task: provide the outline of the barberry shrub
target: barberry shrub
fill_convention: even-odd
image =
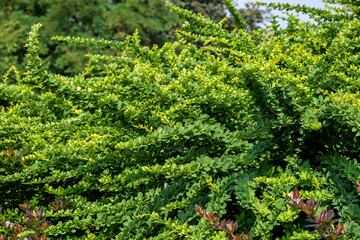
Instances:
[[[280,28],[276,16],[268,27],[247,33],[242,19],[234,9],[230,0],[225,0],[226,4],[237,22],[238,30],[230,32],[222,28],[223,21],[218,23],[169,4],[172,9],[188,21],[178,33],[179,40],[160,47],[141,47],[136,33],[122,42],[100,39],[86,39],[58,36],[53,40],[116,50],[117,56],[88,54],[89,61],[82,72],[73,77],[52,74],[37,54],[40,24],[33,26],[27,44],[27,70],[22,74],[12,66],[0,81],[0,148],[4,150],[0,155],[0,202],[3,209],[2,221],[22,222],[24,216],[15,210],[19,204],[28,201],[44,209],[51,226],[43,231],[49,239],[225,239],[236,227],[246,233],[251,232],[251,239],[321,239],[321,234],[311,234],[302,215],[288,205],[285,195],[297,188],[302,197],[321,204],[318,208],[319,212],[334,210],[339,217],[344,239],[360,239],[360,220],[359,195],[356,189],[356,181],[360,179],[359,152],[358,142],[360,134],[359,1],[337,1],[347,5],[343,8],[333,7],[323,10],[298,5],[268,4],[269,7],[309,14],[315,22],[302,22],[293,14],[288,14],[286,28]],[[205,213],[214,212],[219,219],[230,219],[228,232],[215,230],[193,209],[197,203]],[[341,231],[335,225],[336,233]],[[50,210],[49,201],[54,205]]]

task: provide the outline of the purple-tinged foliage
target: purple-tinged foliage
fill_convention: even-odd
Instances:
[[[23,231],[25,231],[25,228],[21,225],[18,223],[13,223],[9,221],[7,221],[1,224],[2,225],[5,227],[6,233],[4,234],[0,234],[0,240],[2,239],[7,240],[7,239],[11,240],[20,239],[15,237]]]
[[[307,221],[313,224],[309,225],[309,227],[314,227],[314,226],[319,224],[320,225],[325,225],[337,222],[339,220],[337,219],[332,220],[333,214],[334,216],[334,212],[331,208],[331,210],[327,211],[326,210],[322,211],[319,215],[315,217],[315,219],[311,218],[307,219]]]
[[[50,208],[54,211],[60,210],[65,208],[66,207],[68,203],[66,198],[62,197],[63,198],[59,198],[54,201],[55,202],[51,202],[48,204],[50,204],[52,208]]]
[[[289,200],[293,202],[293,204],[288,203],[288,204],[290,207],[300,209],[299,207],[301,206],[301,201],[302,203],[301,196],[300,197],[299,192],[296,188],[293,192],[293,194],[286,194],[286,196]]]
[[[29,211],[33,210],[33,204],[28,202],[24,202],[23,204],[19,204],[20,209],[24,210],[25,211]]]
[[[14,147],[13,146],[11,147],[7,150],[3,150],[3,153],[8,157],[12,157],[12,156],[14,152]]]
[[[15,148],[13,146],[11,147],[7,150],[2,150],[5,155],[7,158],[8,159],[14,159],[18,157],[20,157],[24,162],[25,158],[25,156],[24,158],[23,153],[27,150],[23,148],[18,150],[15,150]]]
[[[322,211],[319,215],[314,218],[309,218],[305,220],[311,223],[310,225],[307,225],[307,227],[313,227],[318,231],[313,233],[316,234],[322,234],[326,233],[332,224],[336,223],[339,219],[336,219],[332,220],[334,213],[335,212],[331,209],[332,210],[326,211],[327,210]]]
[[[225,232],[228,234],[233,234],[238,228],[238,224],[235,222],[234,224],[232,221],[228,220],[226,221],[224,223],[224,221],[220,223],[219,227]]]
[[[24,238],[19,238],[18,235],[28,230],[22,225],[8,221],[1,223],[5,229],[5,233],[0,235],[0,240],[21,240],[19,239],[26,240],[48,240],[47,235],[43,232],[50,227],[49,222],[45,220],[46,216],[42,207],[37,211],[33,211],[33,204],[24,202],[26,203],[19,205],[21,209],[25,210],[25,223],[28,228],[34,232],[29,234]],[[0,213],[2,209],[0,206]]]
[[[225,231],[227,235],[226,236],[228,240],[250,240],[251,238],[251,232],[249,232],[243,239],[244,231],[240,234],[235,234],[234,236],[234,232],[238,229],[238,225],[236,222],[234,223],[230,220],[223,220],[219,223],[219,218],[211,212],[212,213],[206,212],[200,207],[200,206],[196,204],[194,208],[196,212],[197,212],[201,215],[200,216],[211,222],[209,223],[208,223],[212,228],[216,230],[220,230]]]
[[[46,217],[46,215],[44,215],[44,211],[43,208],[40,208],[39,210],[35,212],[36,211],[30,211],[26,210],[25,220],[27,225],[33,227],[31,226],[36,226],[40,223],[42,219]]]
[[[342,233],[341,233],[343,229],[343,223],[340,223],[334,230],[332,226],[329,227],[329,233],[324,235],[323,234],[323,238],[328,239],[326,240],[340,239],[344,236],[349,234],[348,232]]]
[[[319,207],[319,203],[315,203],[314,199],[311,198],[306,201],[306,203],[302,200],[300,195],[298,189],[294,189],[293,194],[286,194],[286,198],[292,201],[294,203],[288,203],[289,207],[295,208],[301,210],[307,214],[309,218],[305,220],[312,224],[306,226],[308,227],[314,227],[316,231],[310,233],[315,234],[319,234],[325,239],[332,240],[336,239],[340,239],[344,236],[350,233],[347,232],[345,233],[341,233],[343,229],[343,225],[341,222],[334,230],[332,226],[340,219],[332,219],[334,214],[334,210],[322,211],[318,216],[315,215]]]
[[[238,239],[242,239],[242,238],[244,234],[244,232],[243,232],[239,235],[240,234],[236,234],[233,238],[227,238],[231,240],[232,239],[236,240]],[[251,232],[248,233],[248,234],[244,236],[243,240],[250,240],[251,238]]]
[[[314,200],[311,198],[306,201],[306,203],[302,200],[298,190],[296,188],[293,192],[293,194],[286,194],[286,198],[287,198],[293,202],[293,204],[289,203],[286,204],[290,206],[290,207],[298,209],[303,211],[307,214],[311,216],[316,213],[317,210],[319,206],[319,204],[315,204]]]
[[[311,216],[316,213],[317,209],[318,211],[319,203],[315,204],[314,199],[311,198],[307,200],[305,204],[302,204],[302,208],[301,210],[305,212],[307,214]]]

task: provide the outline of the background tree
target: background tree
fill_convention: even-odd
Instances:
[[[1,65],[5,65],[9,66],[9,63],[18,65],[23,63],[14,61],[24,54],[23,43],[31,25],[38,22],[43,23],[42,33],[39,39],[42,43],[40,55],[46,58],[45,63],[49,65],[52,71],[68,74],[73,74],[79,71],[86,60],[84,56],[88,50],[75,48],[50,40],[51,37],[57,35],[70,35],[78,37],[100,37],[115,40],[122,40],[126,35],[131,34],[137,29],[144,44],[149,45],[157,42],[165,41],[169,39],[158,39],[162,32],[166,32],[174,25],[179,24],[179,18],[166,7],[162,0],[142,1],[137,0],[133,1],[81,0],[54,0],[28,1],[17,0],[13,1],[4,1],[1,3],[2,15],[1,33],[5,34],[9,31],[11,32],[21,26],[20,29],[2,40],[5,43],[1,45],[8,51],[7,53],[0,49],[10,59]],[[3,66],[0,70],[0,74],[4,73],[5,69]],[[17,33],[24,38],[19,38],[16,34]]]
[[[154,44],[162,45],[166,42],[175,40],[175,30],[180,27],[182,23],[181,19],[166,6],[163,0],[115,0],[111,1],[105,0],[46,0],[34,1],[15,0],[13,1],[1,1],[0,6],[0,52],[2,56],[0,63],[0,75],[2,76],[9,66],[15,65],[21,70],[25,66],[22,61],[24,53],[24,42],[31,25],[39,22],[43,24],[40,36],[41,48],[40,55],[45,59],[45,63],[51,71],[69,75],[73,75],[81,70],[87,60],[85,56],[89,50],[49,40],[54,35],[68,35],[89,38],[104,38],[114,40],[123,40],[127,35],[132,34],[137,28],[142,44],[150,46]],[[174,1],[176,5],[203,14],[217,22],[227,16],[223,1],[217,0],[215,1]],[[233,24],[231,18],[226,24],[228,29],[232,28]],[[97,49],[90,49],[92,53],[97,53]],[[263,12],[256,9],[261,17]],[[115,56],[117,52],[109,52]],[[247,9],[241,11],[247,14]],[[250,29],[255,28],[251,25]]]

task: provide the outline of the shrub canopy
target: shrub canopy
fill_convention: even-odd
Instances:
[[[213,231],[195,212],[194,204],[202,205],[206,211],[214,211],[223,218],[237,221],[240,229],[249,232],[257,239],[319,239],[319,235],[310,235],[297,212],[286,205],[285,195],[297,187],[304,198],[312,198],[321,203],[320,210],[333,208],[344,224],[344,230],[350,233],[346,239],[360,239],[359,198],[355,186],[360,177],[359,157],[360,115],[359,88],[360,84],[359,55],[360,51],[359,34],[360,24],[359,1],[342,1],[348,8],[330,7],[326,10],[283,4],[267,4],[267,6],[309,14],[316,23],[302,22],[293,14],[288,14],[288,27],[281,29],[275,17],[270,26],[249,33],[243,28],[230,32],[222,28],[222,24],[169,4],[174,11],[188,21],[178,33],[179,41],[152,48],[141,46],[137,34],[127,37],[125,41],[99,40],[56,36],[53,40],[118,51],[118,56],[88,54],[88,64],[73,78],[49,72],[38,55],[38,32],[41,24],[33,25],[27,44],[27,70],[23,74],[11,67],[0,83],[0,148],[6,150],[14,147],[14,154],[0,153],[0,201],[3,208],[10,208],[0,218],[16,221],[20,221],[15,208],[26,200],[43,207],[52,225],[46,232],[55,239],[85,239],[95,235],[99,239],[224,239],[225,233]],[[65,199],[67,203],[60,211],[52,211],[47,203],[58,198]],[[230,0],[224,0],[239,27],[244,26],[243,20],[234,9]]]

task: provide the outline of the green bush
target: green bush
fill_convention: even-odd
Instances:
[[[212,230],[193,208],[197,203],[207,212],[213,211],[221,218],[236,221],[241,231],[250,232],[253,239],[321,239],[320,235],[309,234],[302,216],[288,205],[285,195],[297,188],[304,199],[311,199],[320,204],[319,211],[334,209],[345,232],[350,232],[343,239],[360,239],[360,220],[359,195],[355,188],[360,176],[358,140],[360,135],[359,71],[359,1],[343,1],[348,7],[322,10],[299,6],[268,4],[272,7],[308,13],[317,23],[301,22],[296,16],[289,14],[287,28],[281,29],[275,17],[270,26],[249,33],[242,29],[230,32],[222,28],[222,22],[217,23],[169,4],[172,9],[188,21],[178,33],[179,41],[152,48],[140,46],[137,34],[127,37],[125,41],[98,40],[55,36],[54,40],[118,51],[118,56],[90,54],[87,67],[73,78],[51,73],[38,55],[39,50],[37,37],[40,25],[33,25],[27,44],[27,69],[24,74],[11,67],[0,83],[0,148],[5,150],[0,155],[0,199],[4,215],[0,215],[3,221],[23,222],[24,215],[18,213],[17,206],[29,200],[36,207],[42,206],[51,225],[44,233],[51,239],[225,239],[226,232]],[[235,16],[238,26],[244,26],[241,17]],[[231,11],[231,1],[225,1]],[[53,202],[52,210],[47,202]]]

